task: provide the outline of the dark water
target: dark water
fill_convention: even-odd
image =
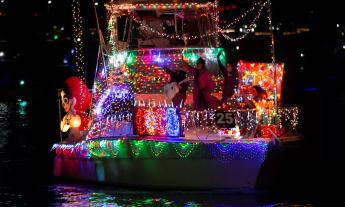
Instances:
[[[52,117],[56,118],[58,112],[53,113],[56,108],[47,108],[36,107],[34,100],[15,99],[10,101],[0,101],[0,206],[187,206],[193,207],[200,206],[318,206],[319,200],[311,193],[296,193],[296,189],[282,192],[272,190],[232,191],[170,191],[132,188],[128,189],[102,185],[63,181],[54,179],[52,173],[53,153],[49,151],[51,144],[58,141],[58,137],[56,121]],[[276,177],[287,176],[276,170],[278,176],[270,175],[273,180],[279,182]],[[299,173],[295,172],[289,175],[294,176]],[[288,181],[279,184],[286,185]],[[48,114],[51,118],[46,118]]]

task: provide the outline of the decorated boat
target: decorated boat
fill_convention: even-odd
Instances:
[[[111,1],[105,5],[108,13],[108,30],[105,39],[99,28],[101,42],[93,86],[91,94],[87,89],[83,78],[73,77],[66,80],[66,87],[61,92],[61,99],[66,114],[61,122],[61,129],[67,137],[62,142],[54,144],[53,149],[56,153],[54,163],[54,176],[112,184],[120,186],[132,186],[189,189],[254,188],[262,165],[273,142],[298,136],[299,109],[295,107],[285,108],[279,107],[284,70],[284,63],[263,63],[237,62],[238,80],[238,87],[231,99],[216,108],[206,108],[199,110],[193,109],[192,86],[188,88],[185,103],[175,104],[168,98],[164,86],[170,81],[165,69],[177,70],[187,64],[194,68],[199,57],[204,58],[206,68],[213,78],[215,86],[212,96],[220,99],[222,93],[223,77],[218,64],[226,64],[225,49],[221,48],[220,36],[233,41],[241,37],[229,37],[229,28],[219,26],[219,12],[225,11],[233,7],[221,7],[214,2],[196,0],[192,1],[153,1],[133,0],[131,1]],[[269,6],[267,0],[255,3],[247,13],[253,11],[258,12],[249,27],[251,31],[260,15]],[[266,94],[260,101],[253,102],[255,107],[248,107],[243,96],[254,97],[253,86],[260,87]]]

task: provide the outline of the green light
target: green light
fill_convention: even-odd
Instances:
[[[22,107],[26,107],[27,106],[27,102],[25,101],[23,101],[18,104]]]
[[[55,39],[53,40],[57,40],[59,36],[56,34],[55,34],[53,38]]]
[[[24,80],[20,80],[20,84],[22,87],[25,83],[25,81]]]
[[[135,59],[136,58],[134,54],[130,53],[127,57],[126,64],[129,65],[133,64]]]

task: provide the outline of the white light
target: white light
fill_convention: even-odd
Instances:
[[[48,2],[48,4],[51,4],[53,2],[50,0]]]
[[[301,52],[300,57],[304,57],[304,54],[302,53]]]
[[[81,42],[81,38],[77,38],[78,43],[80,40]]]
[[[251,31],[254,32],[256,30],[253,28],[251,28]]]
[[[62,28],[59,30],[63,31],[64,29],[64,27],[60,27]]]
[[[343,45],[343,49],[345,49],[345,45]]]
[[[5,1],[6,0],[1,0],[1,3],[4,3]]]
[[[236,50],[239,50],[239,46],[236,46]]]
[[[5,54],[3,51],[0,51],[0,57],[3,57]]]
[[[98,2],[95,2],[95,5],[98,6]]]
[[[339,28],[341,26],[338,24],[336,24],[336,27]]]
[[[241,28],[238,30],[241,32],[244,30]]]

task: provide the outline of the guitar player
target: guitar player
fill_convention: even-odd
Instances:
[[[177,94],[173,97],[172,101],[175,107],[176,106],[183,107],[187,97],[188,83],[189,82],[183,82],[185,83],[178,84],[179,90]],[[177,69],[170,69],[166,67],[164,67],[165,72],[170,75],[170,78],[169,83],[173,83],[174,82],[179,83],[187,78],[187,74],[185,71]]]

